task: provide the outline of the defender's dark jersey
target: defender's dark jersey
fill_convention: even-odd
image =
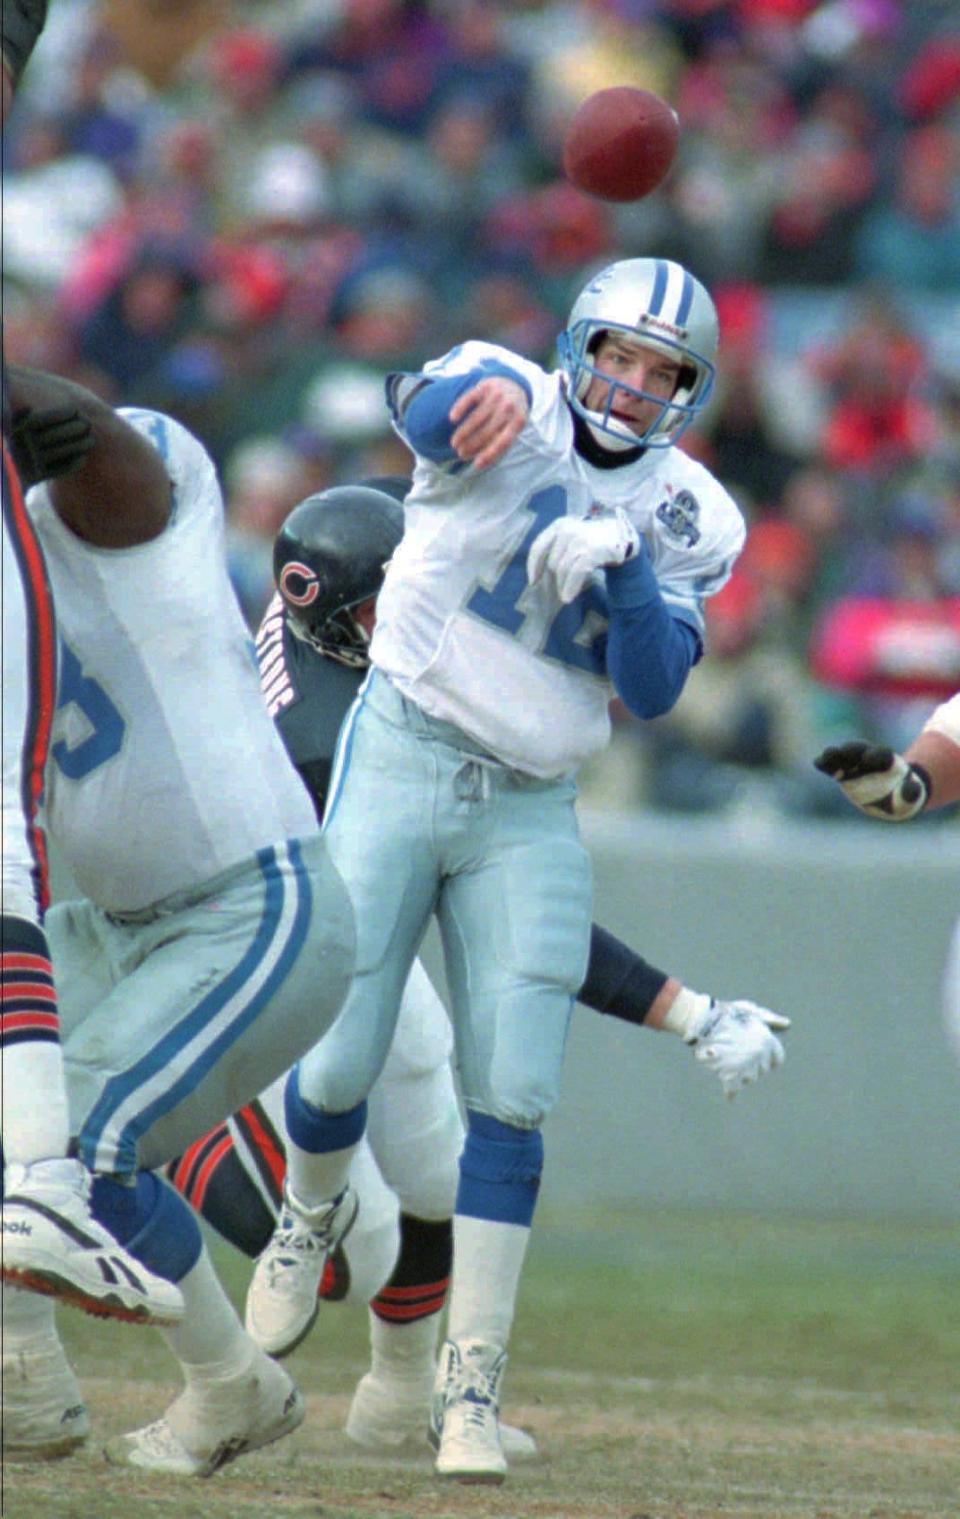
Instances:
[[[265,614],[255,641],[263,693],[291,759],[301,773],[322,818],[339,729],[364,677],[364,670],[349,668],[324,655],[292,632],[279,596],[275,595]]]

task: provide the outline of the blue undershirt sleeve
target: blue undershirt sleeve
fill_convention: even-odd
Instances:
[[[607,669],[620,698],[634,715],[646,720],[664,714],[676,704],[690,670],[702,655],[702,644],[696,629],[671,612],[662,598],[647,552],[641,541],[640,552],[624,564],[606,570],[610,620],[607,647]]]
[[[482,380],[498,376],[509,379],[520,385],[532,401],[532,391],[525,377],[519,372],[496,360],[489,359],[465,373],[435,378],[424,376],[420,384],[413,389],[397,419],[412,449],[419,455],[437,463],[445,463],[457,458],[450,442],[454,426],[449,419],[450,409],[461,395]],[[391,393],[388,379],[388,398]]]

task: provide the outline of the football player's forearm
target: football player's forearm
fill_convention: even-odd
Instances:
[[[606,664],[619,696],[634,715],[647,720],[669,711],[680,695],[688,675],[701,650],[695,631],[685,622],[673,616],[663,600],[647,555],[642,553],[621,566],[606,572],[611,615]]]
[[[46,0],[2,0],[2,50],[3,68],[9,79],[10,91],[16,88],[24,69],[45,24],[48,6]]]
[[[80,537],[102,546],[124,546],[147,539],[160,531],[169,514],[171,491],[164,464],[157,450],[106,403],[85,387],[48,372],[14,365],[8,369],[13,413],[23,410],[43,411],[53,407],[71,406],[90,424],[92,445],[82,462],[69,474],[50,482],[49,489],[57,512]],[[132,536],[128,524],[136,518],[137,527]]]
[[[666,973],[651,965],[625,944],[599,925],[593,923],[587,974],[578,996],[580,1002],[594,1010],[636,1025],[643,1025],[666,987],[673,985],[678,991],[679,983],[673,983]]]
[[[928,728],[924,730],[905,752],[904,757],[909,763],[921,766],[931,782],[930,794],[926,805],[926,810],[941,807],[960,801],[960,745],[940,731]]]
[[[418,383],[410,377],[392,377],[388,382],[388,397],[393,415],[400,425],[411,448],[418,454],[437,463],[447,463],[459,456],[451,441],[458,423],[451,420],[450,412],[457,400],[482,381],[499,377],[511,380],[522,388],[529,400],[531,390],[521,374],[507,366],[489,361],[465,373],[433,379],[423,376]]]

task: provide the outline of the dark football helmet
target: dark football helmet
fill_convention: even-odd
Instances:
[[[363,484],[332,488],[306,498],[291,511],[275,539],[273,568],[276,584],[295,631],[324,654],[354,668],[367,666],[369,636],[354,615],[354,609],[377,595],[383,582],[385,568],[403,534],[403,511],[392,493]]]

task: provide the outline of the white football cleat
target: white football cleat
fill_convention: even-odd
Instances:
[[[241,1456],[269,1444],[298,1429],[306,1413],[303,1398],[288,1372],[265,1354],[252,1347],[251,1362],[245,1371],[217,1382],[191,1382],[158,1421],[111,1440],[103,1450],[108,1462],[176,1476],[206,1477]]]
[[[383,1376],[368,1371],[356,1387],[345,1425],[345,1434],[356,1444],[371,1451],[394,1452],[410,1449],[430,1447],[430,1408],[434,1377],[432,1372],[427,1380]],[[509,1460],[534,1460],[539,1454],[535,1439],[519,1428],[501,1422],[500,1437],[504,1456]]]
[[[56,1333],[50,1332],[23,1341],[17,1349],[12,1348],[13,1335],[4,1335],[2,1363],[2,1452],[4,1460],[52,1460],[67,1456],[84,1444],[89,1434],[89,1419],[77,1379]]]
[[[256,1263],[246,1299],[245,1326],[253,1341],[268,1354],[278,1359],[290,1353],[306,1337],[317,1315],[319,1289],[326,1260],[349,1232],[357,1216],[359,1201],[356,1192],[349,1186],[339,1198],[312,1211],[303,1207],[285,1184],[280,1218],[275,1232]]]
[[[476,1340],[448,1341],[442,1346],[430,1412],[430,1440],[437,1452],[435,1467],[437,1474],[467,1483],[500,1484],[508,1471],[499,1429],[499,1388],[506,1362],[505,1349]]]
[[[6,1191],[0,1211],[2,1246],[1,1277],[9,1285],[54,1297],[96,1316],[144,1324],[171,1325],[183,1317],[183,1298],[177,1286],[150,1271],[132,1255],[91,1215],[89,1204],[90,1174],[79,1161],[60,1159],[6,1167],[4,1182]]]

